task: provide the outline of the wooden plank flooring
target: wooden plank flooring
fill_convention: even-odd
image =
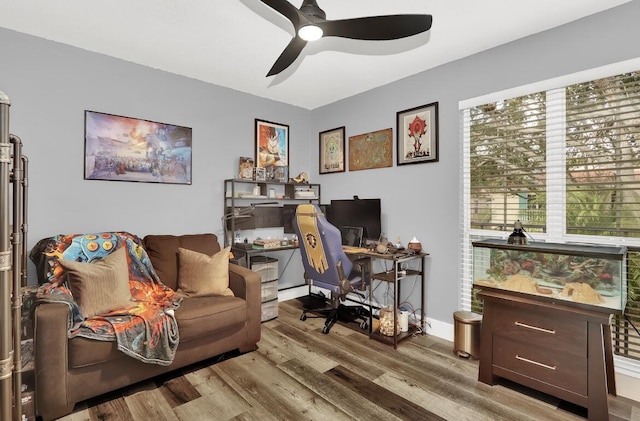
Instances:
[[[420,336],[402,342],[397,348],[367,338],[356,326],[335,325],[327,336],[321,333],[323,319],[310,318],[303,322],[299,320],[301,304],[297,299],[279,304],[279,317],[262,325],[262,339],[256,352],[215,359],[78,404],[72,414],[60,420],[66,421],[209,420],[259,421],[270,420],[363,420],[370,421],[397,420],[514,421],[535,420],[564,421],[585,419],[586,413],[584,409],[505,381],[493,387],[477,382],[478,361],[459,358],[452,353],[452,343],[434,337]],[[609,396],[610,420],[640,421],[640,403],[625,398]]]

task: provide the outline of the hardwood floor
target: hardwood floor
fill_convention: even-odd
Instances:
[[[355,328],[335,324],[328,336],[321,333],[323,320],[310,318],[304,322],[299,320],[301,304],[297,299],[279,304],[279,318],[262,325],[262,339],[256,352],[240,355],[231,355],[192,366],[177,373],[141,383],[77,405],[73,413],[61,419],[65,421],[194,420],[368,420],[473,420],[582,420],[587,415],[584,409],[505,381],[493,387],[477,382],[478,361],[459,358],[452,353],[452,343],[434,337],[420,336],[402,342],[395,351],[391,346],[370,339]],[[609,396],[610,420],[640,420],[640,403],[625,398]]]

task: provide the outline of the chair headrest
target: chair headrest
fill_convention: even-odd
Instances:
[[[316,205],[312,204],[300,204],[296,209],[296,215],[305,216],[324,216],[324,215]]]

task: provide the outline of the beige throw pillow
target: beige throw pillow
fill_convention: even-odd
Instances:
[[[234,296],[233,292],[229,288],[229,255],[230,247],[226,247],[212,256],[190,250],[183,248],[178,248],[179,265],[178,276],[178,284],[179,290],[193,297],[204,296]]]
[[[60,259],[59,263],[64,269],[68,276],[68,282],[75,302],[79,305],[85,320],[110,311],[133,306],[132,298],[129,287],[129,279],[127,259],[125,248],[121,247],[102,259],[89,263]]]

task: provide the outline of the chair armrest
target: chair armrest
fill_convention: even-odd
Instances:
[[[68,359],[68,330],[69,308],[66,304],[52,303],[42,303],[36,306],[34,316],[34,348],[35,362],[36,404],[37,412],[45,420],[55,419],[70,412],[75,403],[67,401],[68,389],[67,377]]]
[[[244,298],[247,304],[247,322],[249,337],[249,343],[254,345],[260,340],[261,326],[261,278],[260,274],[247,268],[235,264],[229,263],[229,286],[236,297]]]

